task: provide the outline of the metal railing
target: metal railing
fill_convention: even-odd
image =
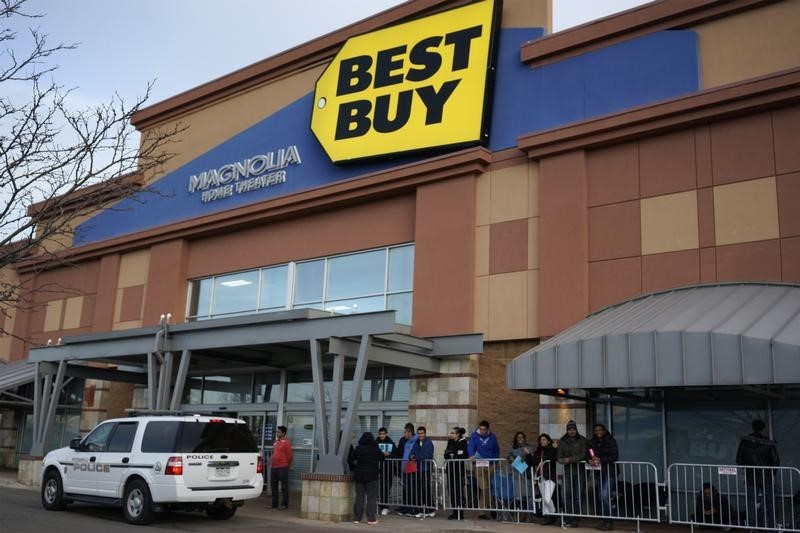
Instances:
[[[800,472],[797,468],[719,465],[673,464],[668,467],[667,477],[669,496],[668,518],[670,523],[694,526],[712,526],[724,528],[743,528],[754,530],[800,531],[800,506],[797,501],[800,488]]]
[[[520,522],[522,518],[531,517],[536,511],[535,480],[533,469],[523,463],[516,467],[505,459],[459,459],[445,461],[442,475],[443,491],[442,509],[454,511],[458,514],[468,511],[475,511],[494,514],[499,520]]]
[[[584,462],[570,465],[558,465],[556,469],[561,491],[556,490],[555,511],[544,510],[544,515],[553,515],[561,517],[562,523],[575,522],[582,518],[595,518],[608,521],[619,520],[636,521],[638,531],[640,522],[660,522],[661,486],[658,481],[657,467],[653,463],[621,461],[614,464],[595,467]],[[544,462],[544,468],[549,468],[549,462]]]
[[[378,498],[378,506],[382,508],[395,507],[398,514],[420,518],[434,517],[439,505],[439,495],[438,468],[436,462],[432,460],[410,461],[397,458],[387,458],[381,462]]]

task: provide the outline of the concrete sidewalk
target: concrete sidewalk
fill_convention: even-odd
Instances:
[[[401,531],[461,532],[466,531],[499,532],[508,532],[523,533],[533,528],[544,531],[557,531],[561,528],[554,526],[543,526],[527,523],[520,524],[477,519],[477,513],[467,513],[467,518],[461,521],[447,520],[450,511],[439,511],[435,517],[423,519],[397,516],[394,512],[386,516],[380,516],[377,528]],[[301,526],[343,531],[352,531],[363,526],[366,530],[367,524],[356,525],[352,522],[335,523],[310,520],[300,518],[300,494],[292,494],[289,510],[266,509],[270,500],[266,494],[262,497],[249,501],[239,510],[239,514],[254,518],[262,518],[267,522],[279,522]],[[16,483],[17,471],[0,470],[0,486],[35,492],[39,492],[39,487],[32,487]],[[673,532],[686,529],[661,524],[641,523],[641,528],[651,532]],[[615,524],[615,531],[636,531],[636,522],[617,520]],[[599,521],[587,519],[581,523],[585,526],[572,530],[578,532],[593,532]]]

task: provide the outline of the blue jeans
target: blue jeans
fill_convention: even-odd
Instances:
[[[602,477],[598,472],[596,479],[597,492],[599,493],[601,500],[602,516],[611,518],[613,516],[612,501],[611,501],[613,490],[616,484],[615,474],[609,471],[602,471]]]
[[[582,512],[581,497],[582,493],[585,489],[584,486],[585,482],[582,469],[568,467],[565,471],[564,478],[564,504],[563,512],[568,515],[580,515]],[[573,521],[577,521],[578,517],[574,517]]]
[[[766,482],[763,487],[749,482],[746,486],[747,508],[747,520],[749,526],[755,526],[759,525],[757,520],[759,511],[763,512],[764,518],[761,523],[764,527],[771,528],[775,527],[775,503],[774,486],[772,483]]]

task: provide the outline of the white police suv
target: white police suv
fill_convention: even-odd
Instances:
[[[205,510],[209,518],[222,520],[231,518],[244,501],[261,495],[263,483],[263,461],[248,427],[243,420],[194,415],[190,416],[140,416],[107,420],[82,439],[73,439],[68,447],[50,451],[42,462],[41,504],[48,510],[64,510],[67,504],[76,501],[116,505],[122,504],[126,520],[133,524],[146,524],[152,521],[156,513],[169,510]]]

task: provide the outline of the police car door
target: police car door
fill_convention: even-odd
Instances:
[[[105,449],[98,457],[96,471],[96,478],[98,482],[98,495],[104,497],[121,497],[121,482],[129,468],[133,467],[132,456],[133,442],[137,431],[138,423],[134,421],[126,421],[117,423],[107,442]]]
[[[98,426],[81,441],[78,450],[73,450],[72,465],[67,468],[64,479],[64,492],[91,495],[96,495],[98,486],[97,481],[97,469],[98,459],[105,446],[107,441],[115,426],[115,422],[107,422]]]

